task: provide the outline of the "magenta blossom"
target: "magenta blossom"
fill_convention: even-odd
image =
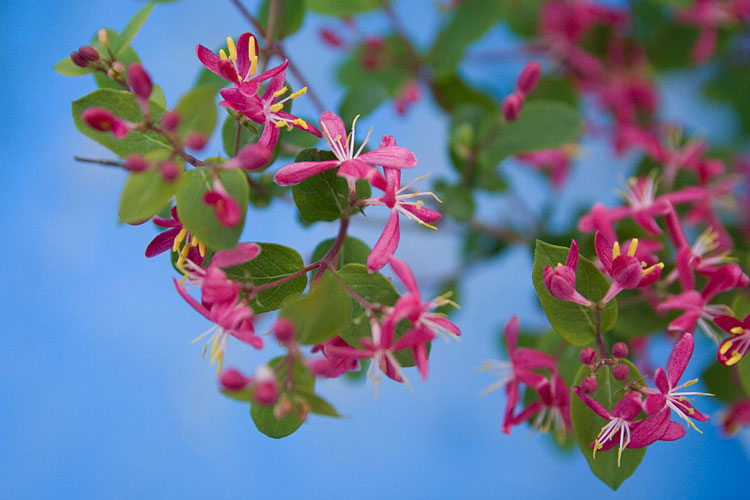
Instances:
[[[171,219],[167,219],[157,216],[153,216],[153,222],[158,226],[169,229],[158,234],[148,245],[145,252],[145,257],[150,258],[160,254],[170,249],[174,252],[179,252],[177,264],[178,268],[185,263],[186,258],[199,265],[202,264],[206,253],[205,245],[201,242],[183,226],[177,214],[177,209],[176,205],[171,208]],[[184,247],[180,248],[184,241]]]
[[[621,255],[619,243],[615,241],[613,245],[600,231],[595,234],[595,250],[605,271],[613,280],[611,286],[600,302],[604,304],[610,302],[621,290],[645,287],[651,285],[659,279],[664,264],[660,262],[649,266],[644,262],[640,261],[636,256],[638,241],[635,237],[630,244],[626,255]]]
[[[112,135],[117,139],[123,139],[136,125],[118,117],[108,110],[98,107],[91,107],[84,110],[81,116],[84,122],[93,129],[104,132],[111,131]]]
[[[329,111],[325,111],[320,118],[320,123],[323,135],[336,158],[336,160],[296,162],[283,167],[273,176],[278,185],[293,185],[321,172],[339,167],[339,174],[352,180],[370,178],[378,174],[373,165],[380,165],[384,167],[401,169],[414,167],[417,162],[415,155],[408,149],[393,145],[362,153],[367,143],[371,130],[360,147],[355,152],[355,136],[354,132],[357,119],[355,118],[350,136],[346,134],[344,123],[340,117]]]
[[[507,425],[510,427],[518,425],[534,417],[531,426],[543,432],[549,432],[553,427],[558,436],[564,436],[565,432],[572,429],[570,417],[570,406],[571,400],[570,391],[559,373],[555,369],[550,379],[546,379],[536,390],[540,399],[531,403],[517,415],[511,418]]]
[[[708,416],[695,409],[687,396],[710,396],[711,394],[696,392],[677,392],[678,390],[692,385],[698,382],[698,379],[691,380],[679,385],[677,385],[688,364],[694,349],[694,339],[690,333],[685,333],[675,345],[667,363],[666,371],[658,368],[654,379],[656,388],[646,388],[642,390],[647,396],[644,407],[648,414],[660,413],[666,406],[673,411],[691,427],[700,432],[691,419],[704,422],[709,420]]]
[[[212,72],[237,86],[244,85],[246,89],[253,88],[253,94],[260,83],[285,70],[288,63],[286,59],[282,64],[256,76],[258,64],[258,47],[256,38],[249,33],[244,33],[238,38],[236,46],[232,37],[227,37],[227,47],[229,55],[222,48],[218,55],[200,44],[196,48],[196,54],[203,65]]]
[[[230,227],[236,226],[240,221],[242,217],[242,213],[238,204],[234,198],[228,193],[218,178],[214,180],[212,189],[204,193],[203,200],[204,203],[213,207],[215,216],[220,223],[225,226]]]
[[[556,267],[546,266],[543,272],[543,279],[545,286],[552,296],[560,300],[574,302],[586,307],[590,307],[594,305],[590,300],[585,298],[575,289],[576,281],[576,276],[579,254],[577,240],[572,240],[570,248],[565,265],[558,263]]]
[[[535,151],[516,155],[517,160],[536,169],[548,172],[551,184],[554,188],[559,189],[564,185],[570,170],[571,160],[576,150],[575,145],[567,145],[559,148],[546,150]]]
[[[722,430],[727,435],[732,435],[736,433],[744,426],[750,426],[750,399],[747,398],[732,404],[722,417]]]
[[[378,176],[372,179],[372,184],[386,192],[383,197],[375,198],[362,199],[363,206],[372,205],[382,205],[391,209],[391,213],[383,232],[373,248],[368,258],[367,265],[369,271],[373,272],[382,268],[394,254],[400,239],[399,215],[403,215],[410,219],[415,221],[424,226],[435,229],[430,223],[440,219],[441,215],[436,211],[423,207],[421,200],[414,203],[406,201],[419,196],[427,195],[432,196],[439,200],[433,192],[419,192],[411,193],[407,191],[415,182],[423,178],[418,178],[402,187],[401,182],[401,169],[384,167],[385,178]],[[393,137],[385,135],[382,139],[380,149],[397,145]]]
[[[726,366],[731,366],[739,362],[744,356],[750,347],[750,313],[741,321],[737,318],[727,315],[721,315],[714,318],[714,321],[718,327],[732,335],[722,342],[717,353],[718,362]]]

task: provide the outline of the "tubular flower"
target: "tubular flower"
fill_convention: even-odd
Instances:
[[[372,184],[386,192],[383,197],[375,198],[362,199],[363,206],[374,205],[382,205],[391,209],[391,213],[383,232],[369,255],[367,263],[368,269],[372,272],[381,269],[394,254],[400,239],[399,215],[403,215],[412,220],[431,229],[437,229],[429,223],[439,220],[441,216],[438,212],[424,207],[422,200],[415,203],[406,201],[421,196],[431,196],[440,201],[433,192],[420,192],[410,193],[406,191],[417,181],[425,177],[420,177],[401,187],[401,170],[393,168],[384,168],[385,178],[378,176],[372,179]],[[390,136],[385,135],[382,139],[380,149],[396,145],[396,141]]]
[[[516,423],[514,411],[518,401],[519,391],[519,384],[524,384],[529,387],[536,389],[549,382],[545,376],[531,370],[544,369],[554,370],[556,363],[555,359],[545,353],[528,348],[516,347],[520,326],[518,316],[513,316],[506,325],[504,330],[509,361],[505,362],[494,360],[486,361],[483,365],[483,370],[498,370],[495,374],[502,378],[484,390],[485,394],[505,386],[507,399],[502,426],[503,433],[510,434],[511,429]]]
[[[626,255],[621,255],[619,243],[615,241],[614,246],[600,231],[595,234],[595,250],[604,269],[613,281],[608,291],[601,301],[604,304],[609,303],[621,290],[644,287],[650,285],[659,279],[664,264],[660,262],[649,266],[644,262],[635,257],[639,241],[635,238],[631,241]]]
[[[178,260],[176,265],[179,269],[185,262],[187,258],[198,265],[202,264],[206,253],[206,246],[201,242],[182,225],[177,214],[177,209],[176,205],[171,208],[171,219],[165,219],[158,216],[153,216],[153,222],[158,226],[169,229],[158,234],[148,245],[145,252],[145,257],[150,258],[162,253],[170,249],[174,252],[179,253]]]
[[[196,54],[203,65],[212,72],[237,86],[244,85],[246,89],[254,88],[253,93],[257,90],[258,84],[285,70],[288,63],[286,59],[282,64],[256,76],[258,65],[258,47],[256,38],[249,33],[244,33],[238,39],[236,45],[232,37],[227,37],[227,51],[221,49],[218,55],[202,45],[196,46]]]
[[[236,201],[226,190],[218,178],[214,180],[212,189],[204,193],[203,200],[204,203],[213,207],[215,216],[221,224],[227,227],[232,227],[237,225],[240,221],[242,217],[242,213],[239,206]]]
[[[685,333],[675,345],[667,363],[666,371],[660,368],[656,372],[654,380],[657,388],[648,388],[642,389],[647,396],[644,407],[649,414],[657,413],[668,407],[673,411],[691,427],[700,432],[691,419],[704,422],[709,420],[708,416],[695,409],[687,396],[711,396],[711,394],[699,392],[675,392],[681,389],[690,386],[698,382],[698,379],[691,380],[679,385],[677,385],[688,364],[694,349],[694,339],[690,333]]]
[[[335,156],[337,160],[298,162],[283,166],[274,176],[275,182],[280,185],[293,185],[321,172],[339,167],[339,175],[346,177],[351,180],[362,179],[369,179],[378,174],[373,165],[380,165],[384,167],[401,169],[414,167],[417,163],[415,155],[408,149],[394,145],[382,147],[375,150],[362,153],[368,141],[372,128],[368,133],[362,145],[355,151],[355,133],[356,117],[352,126],[352,132],[347,136],[342,119],[330,111],[325,111],[320,118],[320,124],[324,137]]]
[[[577,147],[573,144],[569,144],[558,148],[517,154],[516,157],[517,160],[536,169],[548,172],[551,184],[556,189],[561,189],[567,179],[571,166],[571,162],[577,153]]]
[[[558,263],[554,269],[550,266],[546,266],[543,272],[543,279],[545,286],[553,297],[566,301],[574,302],[587,307],[591,307],[593,303],[581,295],[575,288],[577,267],[579,255],[577,242],[572,239],[570,250],[565,265]]]
[[[750,348],[750,313],[741,322],[739,319],[726,315],[721,315],[714,318],[714,321],[719,328],[732,335],[722,342],[717,353],[718,362],[726,366],[731,366],[739,362]]]
[[[511,426],[519,425],[535,416],[531,424],[533,428],[545,433],[553,429],[559,437],[563,437],[568,430],[572,428],[570,417],[570,391],[559,373],[555,370],[553,375],[536,389],[540,399],[530,404],[516,416],[512,418],[509,424]]]
[[[744,399],[731,405],[727,412],[723,414],[721,418],[722,422],[722,430],[727,435],[732,435],[738,432],[742,426],[750,426],[750,399]]]

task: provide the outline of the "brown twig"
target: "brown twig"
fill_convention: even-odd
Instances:
[[[73,156],[74,160],[79,162],[110,166],[123,167],[125,162],[124,161],[116,160],[96,159],[77,156]]]

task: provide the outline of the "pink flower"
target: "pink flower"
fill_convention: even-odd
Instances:
[[[417,162],[415,155],[408,149],[394,145],[382,147],[372,151],[361,153],[369,138],[370,132],[362,145],[355,151],[355,131],[356,117],[353,124],[351,136],[347,136],[343,121],[337,115],[327,110],[320,116],[320,123],[323,135],[337,160],[297,162],[282,167],[273,177],[278,185],[293,185],[321,172],[339,167],[339,174],[353,180],[371,178],[378,174],[372,165],[380,165],[384,167],[401,169],[414,167]]]
[[[238,38],[236,46],[232,37],[227,37],[228,54],[222,49],[218,55],[200,44],[196,48],[196,54],[203,65],[212,72],[237,86],[242,84],[257,89],[259,83],[272,77],[285,69],[288,63],[287,61],[257,76],[254,76],[257,71],[258,61],[258,47],[256,38],[249,33],[244,33]]]
[[[404,87],[394,101],[394,103],[396,110],[399,115],[404,115],[412,105],[420,99],[421,93],[419,85],[415,80],[410,80]]]
[[[733,435],[739,431],[740,427],[750,425],[750,399],[747,398],[732,404],[722,417],[722,430],[727,435]]]
[[[563,436],[567,430],[573,429],[570,418],[570,392],[560,374],[555,369],[550,379],[546,379],[536,390],[539,396],[539,401],[532,402],[517,415],[511,418],[506,426],[510,427],[518,425],[528,420],[536,415],[531,426],[543,432],[549,432],[553,426],[558,435]]]
[[[660,413],[666,406],[673,411],[691,427],[700,432],[691,419],[704,422],[709,420],[708,416],[696,410],[689,401],[688,396],[710,396],[710,394],[698,392],[677,392],[678,390],[692,385],[698,382],[698,379],[691,380],[679,385],[677,385],[688,364],[694,349],[694,339],[690,333],[686,333],[676,342],[667,364],[666,371],[660,368],[656,370],[655,379],[656,389],[652,388],[642,389],[647,396],[645,403],[645,408],[648,414]]]
[[[204,203],[213,207],[215,216],[220,223],[227,227],[232,227],[238,224],[242,218],[242,214],[239,206],[235,199],[228,193],[218,178],[214,180],[212,189],[204,193],[203,199]]]
[[[177,214],[177,209],[176,205],[171,208],[171,219],[164,219],[158,216],[153,216],[153,222],[157,225],[168,229],[158,234],[148,245],[145,252],[145,257],[150,258],[160,254],[170,249],[174,252],[180,252],[176,266],[180,267],[187,258],[199,265],[202,264],[206,253],[205,245],[201,242],[182,225]],[[182,249],[179,249],[183,242],[185,243]]]
[[[485,362],[483,366],[484,370],[499,369],[498,375],[502,377],[499,381],[485,389],[485,394],[505,386],[507,399],[502,426],[503,433],[510,434],[512,426],[516,424],[516,417],[514,417],[514,411],[518,401],[519,391],[519,385],[524,384],[531,388],[538,388],[548,382],[545,376],[533,371],[539,369],[555,370],[556,360],[548,355],[530,348],[516,347],[520,326],[518,316],[513,316],[506,325],[504,330],[508,354],[510,362],[504,362],[493,360]]]
[[[649,266],[635,257],[638,245],[638,240],[634,238],[630,244],[626,255],[621,255],[619,243],[615,241],[614,246],[600,231],[595,234],[595,249],[603,268],[613,281],[606,295],[602,298],[601,303],[605,304],[612,300],[619,292],[625,289],[639,288],[649,286],[659,279],[664,263],[659,263]]]
[[[567,145],[556,149],[543,150],[520,154],[516,155],[516,159],[523,163],[540,170],[544,170],[548,172],[552,186],[559,190],[566,181],[570,168],[571,160],[575,151],[575,146],[571,145]]]
[[[714,318],[715,324],[724,331],[732,335],[722,342],[717,353],[718,362],[726,366],[731,366],[739,362],[744,356],[750,346],[750,313],[741,322],[739,319],[726,315],[719,315]]]
[[[360,364],[358,355],[352,355],[348,352],[342,353],[336,351],[336,348],[342,347],[351,349],[350,345],[340,337],[336,336],[323,343],[314,346],[311,352],[322,352],[324,359],[317,359],[310,362],[310,368],[316,375],[328,378],[336,378],[345,373],[351,371],[356,371],[360,369]]]
[[[552,296],[560,300],[575,302],[586,307],[590,307],[594,305],[592,302],[584,297],[575,289],[577,268],[579,255],[577,242],[572,240],[565,266],[559,263],[554,269],[550,266],[546,266],[543,272],[543,279],[545,286]]]
[[[96,130],[101,131],[111,131],[114,137],[118,139],[124,138],[135,125],[135,124],[122,119],[105,109],[97,107],[90,107],[83,112],[81,117],[87,125]]]

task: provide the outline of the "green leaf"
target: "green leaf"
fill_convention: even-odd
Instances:
[[[276,21],[274,24],[273,37],[278,40],[289,36],[296,32],[301,26],[303,22],[305,14],[305,4],[304,0],[275,0],[278,5],[276,15]],[[263,0],[257,19],[262,28],[266,31],[269,18],[270,4],[272,0]]]
[[[179,181],[168,181],[164,179],[157,168],[152,168],[142,172],[130,174],[121,195],[119,211],[120,221],[132,224],[138,224],[148,220],[167,204],[176,191]]]
[[[528,37],[535,35],[538,29],[541,9],[544,0],[505,0],[502,2],[506,5],[505,15],[509,28],[521,36]]]
[[[574,394],[571,400],[571,419],[578,444],[592,471],[595,475],[611,488],[615,490],[629,477],[633,474],[640,464],[646,452],[645,448],[623,450],[620,466],[618,466],[618,449],[616,448],[603,452],[598,452],[594,460],[591,446],[601,429],[608,421],[597,415]],[[624,394],[624,382],[615,380],[610,366],[603,366],[599,371],[597,379],[597,391],[590,396],[598,401],[610,411]],[[636,367],[627,360],[623,360],[630,368],[630,380],[635,380],[644,385],[645,381]],[[574,385],[580,385],[583,378],[590,375],[590,369],[586,366],[581,366],[576,377]]]
[[[315,414],[332,417],[339,418],[342,417],[333,406],[324,399],[311,392],[300,390],[296,393],[305,400],[310,409],[310,412]]]
[[[231,399],[242,402],[254,402],[253,394],[249,389],[245,388],[238,390],[229,390],[221,387],[220,391],[222,394]]]
[[[624,291],[617,295],[620,300],[619,305],[618,321],[614,327],[614,332],[628,338],[643,336],[661,330],[665,330],[671,321],[676,318],[679,313],[675,311],[671,311],[667,314],[660,315],[639,292]]]
[[[364,117],[370,114],[378,108],[389,96],[389,91],[376,81],[367,81],[355,87],[351,87],[347,92],[339,107],[339,115],[343,117],[352,117],[358,115]]]
[[[314,393],[315,378],[310,372],[299,360],[295,360],[293,368],[294,391],[281,390],[280,398],[288,398],[292,405],[292,409],[282,418],[277,420],[274,415],[273,406],[266,406],[251,402],[250,412],[252,419],[259,431],[272,438],[277,439],[290,435],[298,429],[303,422],[301,415],[305,415],[300,405],[305,401],[302,397],[297,397],[296,392],[300,391],[304,393]],[[269,368],[274,369],[281,364],[281,366],[277,372],[277,380],[281,388],[286,387],[288,367],[286,362],[282,364],[286,357],[277,357],[268,363]]]
[[[338,271],[340,278],[356,293],[370,303],[391,306],[395,304],[400,296],[389,279],[379,273],[369,273],[365,264],[350,263],[346,265]],[[370,326],[363,306],[355,299],[351,297],[351,320],[347,327],[341,330],[338,334],[351,345],[358,346],[360,339],[370,337]]]
[[[225,154],[230,158],[235,156],[235,145],[237,141],[237,121],[234,116],[230,114],[226,118],[222,126],[222,143]],[[247,145],[258,141],[260,134],[251,126],[244,123],[241,127],[238,151]]]
[[[81,132],[112,151],[119,156],[124,157],[132,153],[144,154],[159,150],[171,149],[169,143],[160,135],[150,131],[132,131],[123,139],[115,139],[111,132],[103,132],[92,129],[83,120],[81,116],[84,111],[91,107],[100,107],[110,111],[121,118],[133,122],[143,122],[143,117],[139,107],[132,93],[128,92],[109,89],[100,89],[72,102],[72,112],[76,127]],[[150,100],[149,104],[151,114],[155,121],[159,120],[164,111],[163,107]]]
[[[475,210],[475,206],[471,190],[459,184],[452,185],[441,179],[434,181],[433,188],[443,202],[443,206],[446,214],[459,221],[465,221],[470,219],[473,215]]]
[[[217,124],[217,111],[214,103],[215,93],[214,88],[209,85],[204,85],[195,87],[182,96],[176,106],[176,111],[178,111],[180,116],[179,133],[184,136],[189,133],[196,132],[203,133],[208,139],[212,134]]]
[[[181,221],[186,228],[209,248],[213,250],[223,250],[233,248],[238,241],[244,227],[245,215],[248,204],[248,186],[244,172],[237,170],[225,170],[219,174],[221,182],[226,190],[238,204],[241,214],[240,221],[232,227],[226,227],[216,218],[213,207],[204,203],[203,197],[206,192],[212,189],[213,183],[210,167],[199,167],[185,172],[180,186],[176,194],[178,215]]]
[[[279,315],[290,320],[295,326],[298,341],[304,345],[308,345],[320,343],[336,335],[349,324],[351,317],[350,298],[348,294],[331,271],[326,271],[317,282],[312,285],[309,293],[284,307]]]
[[[110,41],[111,50],[118,58],[129,45],[132,40],[148,17],[156,2],[151,2],[140,9],[139,9],[127,24],[119,36],[115,39]]]
[[[750,356],[745,356],[736,366],[737,370],[739,374],[741,383],[743,388],[746,395],[750,395]]]
[[[121,51],[117,58],[127,69],[131,63],[140,62],[139,57],[130,45],[126,45]],[[96,72],[92,74],[97,84],[100,88],[108,88],[118,90],[122,90],[122,86],[118,83],[112,80],[104,72]],[[103,55],[109,52],[98,42],[98,30],[92,37],[89,45],[95,48]],[[110,45],[120,37],[117,31],[107,28],[106,31]]]
[[[504,8],[503,3],[497,0],[467,0],[454,9],[454,14],[445,28],[441,30],[431,49],[429,58],[438,76],[450,73],[462,59],[466,49],[471,43],[480,38],[501,19]]]
[[[524,152],[551,149],[561,146],[580,136],[583,122],[579,110],[564,102],[533,100],[526,103],[518,119],[503,126],[480,155],[480,162],[492,165],[496,165],[506,157]]]
[[[81,67],[73,63],[69,56],[66,56],[55,64],[54,68],[53,66],[54,71],[67,76],[81,76],[89,74],[93,72],[92,68],[86,67]]]
[[[581,348],[592,343],[596,337],[596,326],[595,314],[592,308],[588,308],[573,302],[559,300],[550,294],[543,281],[543,271],[546,266],[554,267],[558,264],[566,261],[569,248],[551,245],[537,239],[534,255],[534,264],[532,274],[533,283],[542,306],[552,326],[559,335],[568,342]],[[576,290],[588,299],[596,303],[605,295],[610,285],[604,275],[589,261],[580,255],[579,257],[576,279]],[[617,304],[613,298],[600,313],[600,330],[602,334],[612,329],[617,320]]]
[[[225,269],[226,277],[239,282],[259,286],[285,278],[303,269],[304,265],[303,259],[295,249],[272,243],[258,243],[261,248],[260,254],[254,259],[243,264]],[[258,314],[275,310],[281,308],[285,302],[298,296],[303,292],[307,284],[307,274],[303,274],[284,283],[270,289],[260,291],[250,303],[254,313]]]
[[[362,264],[366,264],[369,255],[372,250],[363,242],[356,238],[347,236],[339,252],[335,266],[337,269],[351,263]],[[321,242],[314,250],[310,261],[315,262],[323,258],[334,242],[336,238],[331,238]]]
[[[385,0],[306,0],[306,5],[311,10],[323,14],[335,16],[348,16],[376,9],[382,6]]]
[[[727,367],[715,361],[702,373],[701,379],[704,383],[708,392],[712,394],[721,401],[728,403],[733,403],[745,398],[742,387],[737,386],[742,385],[750,389],[750,385],[746,385],[742,379],[739,385],[731,374],[735,367]],[[741,367],[744,363],[744,371],[750,375],[750,364],[742,361],[736,366],[741,379],[743,370]],[[749,376],[746,382],[750,382]]]
[[[432,81],[432,91],[434,99],[443,110],[450,113],[460,106],[466,104],[474,104],[479,106],[487,111],[497,110],[497,105],[494,99],[488,94],[482,91],[469,86],[466,82],[454,73],[445,74],[437,77]]]

